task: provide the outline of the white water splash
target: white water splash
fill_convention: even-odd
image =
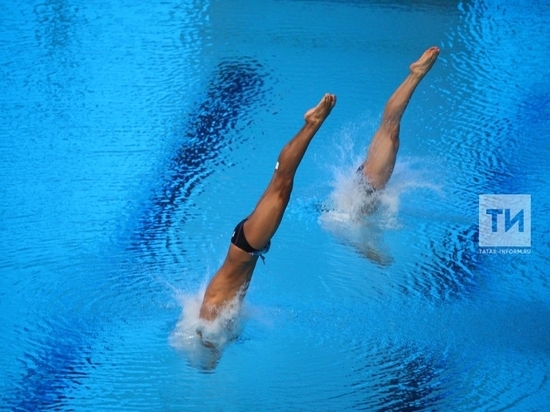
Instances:
[[[353,141],[360,139],[359,134],[365,134],[365,125],[358,127],[348,127],[341,132],[335,150],[337,157],[333,162],[332,173],[333,171],[332,191],[324,203],[319,220],[322,227],[344,243],[352,245],[361,253],[378,264],[385,266],[391,263],[392,259],[382,242],[383,233],[387,230],[399,230],[402,226],[399,217],[402,195],[412,191],[420,192],[427,190],[441,194],[441,186],[433,183],[430,176],[430,163],[427,159],[398,157],[391,179],[383,190],[370,192],[362,174],[356,171],[363,161],[367,151],[366,146],[358,153]]]
[[[183,352],[192,366],[204,371],[212,371],[216,366],[226,345],[237,337],[242,328],[243,322],[241,296],[237,295],[234,300],[225,306],[224,310],[220,312],[214,321],[205,321],[199,317],[200,310],[205,289],[205,284],[197,293],[192,295],[177,292],[177,299],[182,308],[182,312],[179,320],[169,339],[170,345],[177,350]]]

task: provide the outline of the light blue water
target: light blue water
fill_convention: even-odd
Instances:
[[[194,1],[142,5],[129,2],[87,4],[67,1],[28,2],[0,6],[1,231],[0,284],[0,410],[290,410],[544,410],[550,402],[549,369],[550,342],[549,225],[549,104],[550,8],[544,3],[481,1],[391,1]],[[312,144],[298,172],[293,198],[264,265],[258,266],[245,301],[240,336],[225,348],[215,368],[206,373],[194,367],[189,354],[178,345],[178,320],[195,306],[202,288],[222,261],[233,226],[251,210],[270,178],[277,153],[302,124],[302,114],[327,91],[338,94],[338,105]],[[377,213],[359,225],[346,216],[354,208],[349,181],[377,125],[385,101],[406,75],[408,66],[431,44],[441,47],[440,58],[416,92],[404,118],[398,164]],[[531,194],[532,203],[532,247],[528,255],[489,255],[478,253],[478,194]]]

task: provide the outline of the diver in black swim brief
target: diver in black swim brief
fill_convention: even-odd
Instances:
[[[259,256],[263,259],[265,264],[264,254],[265,254],[270,250],[271,240],[269,240],[265,247],[260,250],[254,248],[250,245],[245,236],[243,227],[248,218],[244,218],[235,228],[233,234],[231,238],[231,243],[246,252],[253,256]]]
[[[323,123],[329,115],[336,102],[336,96],[329,94],[325,94],[317,106],[307,111],[304,117],[305,123],[298,132],[284,147],[279,155],[272,179],[251,214],[237,225],[233,234],[225,260],[208,285],[205,292],[199,315],[202,320],[211,321],[218,319],[223,310],[240,301],[244,298],[256,264],[259,258],[268,251],[271,239],[280,225],[291,195],[295,175],[299,165],[311,141]]]

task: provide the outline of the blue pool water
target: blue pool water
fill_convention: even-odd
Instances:
[[[550,68],[550,6],[546,2],[434,1],[197,0],[154,3],[49,1],[0,4],[1,231],[0,284],[0,410],[263,410],[367,410],[390,411],[437,410],[545,410],[550,403],[549,192]],[[259,263],[244,304],[238,337],[224,348],[214,367],[205,370],[187,344],[184,325],[196,311],[202,289],[223,260],[232,228],[251,210],[269,180],[280,149],[301,126],[303,113],[328,91],[338,95],[338,105],[312,143],[298,171],[292,200],[264,265]],[[357,205],[350,180],[377,126],[384,103],[407,73],[408,65],[432,44],[441,47],[440,58],[415,93],[402,123],[399,162],[376,213],[359,222],[351,218]],[[528,254],[486,254],[478,249],[478,196],[485,194],[527,194],[531,196],[531,247]]]

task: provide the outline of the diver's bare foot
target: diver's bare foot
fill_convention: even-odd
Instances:
[[[412,74],[421,78],[425,76],[427,72],[431,69],[437,58],[440,51],[440,49],[434,46],[425,51],[421,57],[415,62],[410,65],[410,70]]]
[[[323,97],[317,106],[313,108],[308,110],[304,116],[306,123],[315,124],[319,124],[323,122],[328,116],[336,103],[336,96],[332,94],[326,93]]]

